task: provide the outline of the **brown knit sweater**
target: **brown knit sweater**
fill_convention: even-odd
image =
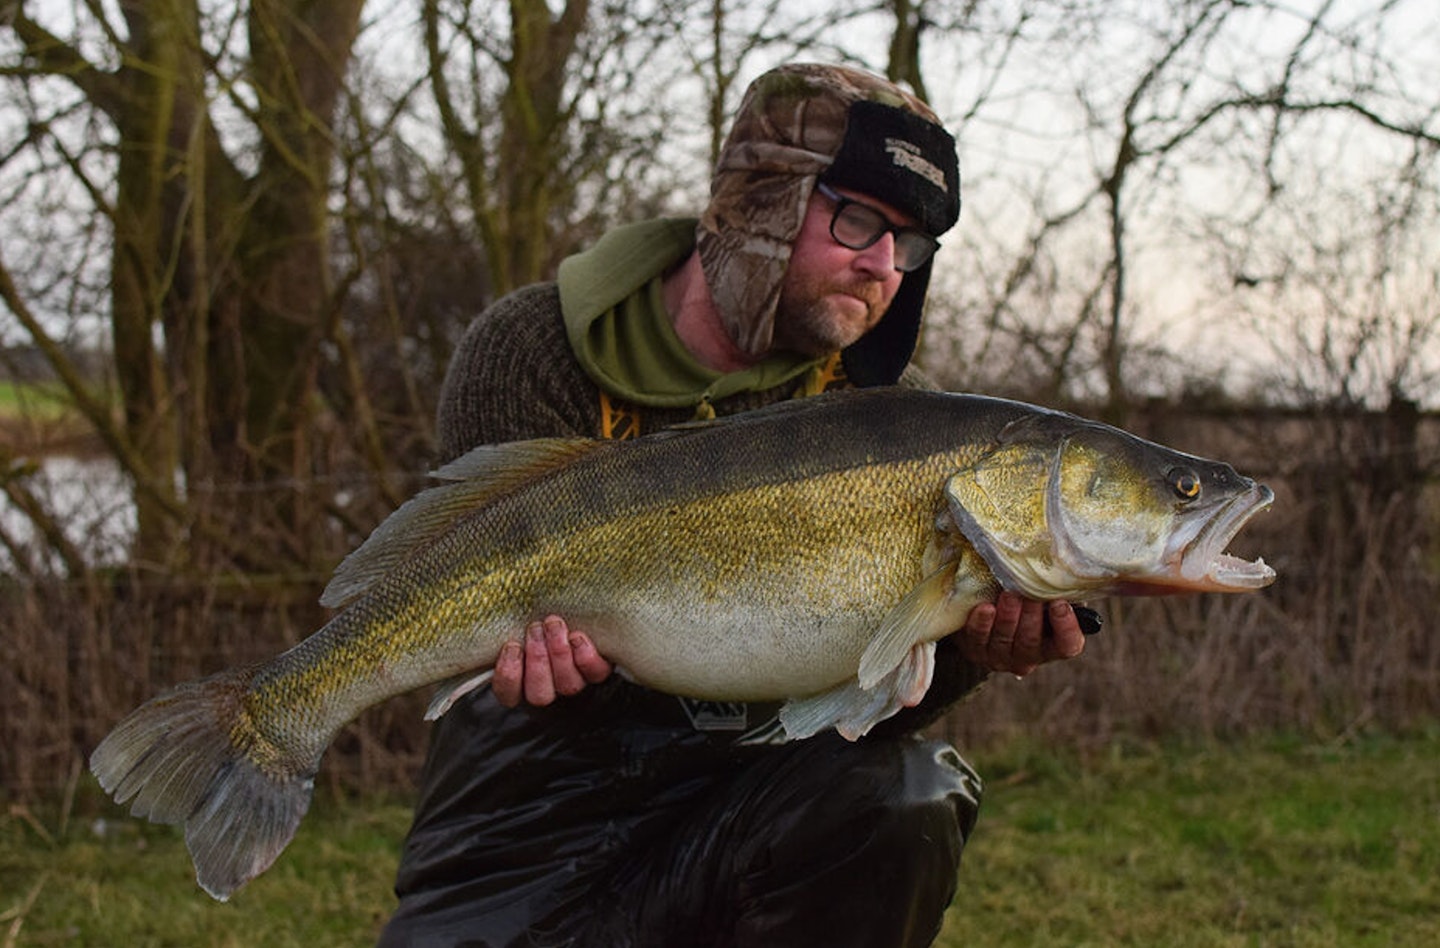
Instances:
[[[480,444],[544,437],[604,437],[600,387],[586,375],[570,348],[561,314],[558,290],[554,283],[542,283],[520,289],[496,302],[470,325],[454,353],[442,389],[438,414],[441,461],[447,461]],[[741,412],[795,397],[797,384],[789,383],[769,390],[736,394],[711,405],[718,416]],[[695,419],[693,409],[625,406],[615,401],[616,409],[639,416],[639,435]],[[929,387],[918,370],[908,369],[901,384]]]

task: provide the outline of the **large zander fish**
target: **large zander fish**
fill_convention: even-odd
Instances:
[[[266,869],[284,848],[305,812],[321,756],[339,729],[368,706],[425,684],[444,682],[431,716],[486,677],[502,645],[535,619],[554,612],[591,635],[599,651],[647,687],[707,700],[787,700],[780,718],[791,738],[834,726],[851,739],[923,695],[930,683],[935,641],[960,627],[971,608],[1007,587],[1037,599],[1256,589],[1273,581],[1271,568],[1224,554],[1229,539],[1274,495],[1224,464],[1185,455],[1095,422],[1006,400],[898,388],[821,396],[626,442],[554,439],[481,447],[438,471],[445,484],[422,492],[395,512],[341,565],[321,601],[343,609],[322,629],[273,660],[176,687],[127,716],[93,753],[90,766],[104,788],[139,817],[184,825],[199,884],[220,900]]]

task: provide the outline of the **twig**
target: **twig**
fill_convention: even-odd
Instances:
[[[29,911],[36,902],[41,891],[47,882],[50,873],[47,871],[42,874],[23,899],[22,903],[0,915],[0,921],[7,920],[11,921],[4,944],[4,948],[14,948],[18,943],[19,935]]]

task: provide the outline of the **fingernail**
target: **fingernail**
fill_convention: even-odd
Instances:
[[[544,628],[543,624],[539,622],[535,622],[527,627],[527,636],[531,641],[538,642],[543,642],[544,638]]]
[[[572,632],[569,637],[569,642],[572,648],[577,650],[590,647],[590,643],[587,637],[582,633],[576,632]]]

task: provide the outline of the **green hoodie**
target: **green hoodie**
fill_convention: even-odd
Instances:
[[[696,220],[669,218],[623,226],[608,233],[592,248],[563,260],[557,275],[562,312],[571,348],[587,374],[606,392],[637,405],[657,407],[698,406],[742,392],[765,391],[796,378],[825,361],[782,352],[771,354],[754,366],[734,373],[721,373],[701,365],[677,338],[663,300],[663,277],[694,250]]]

